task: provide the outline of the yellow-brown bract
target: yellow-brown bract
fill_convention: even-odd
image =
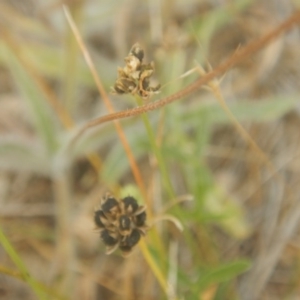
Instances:
[[[158,93],[159,91],[160,85],[152,86],[150,84],[150,78],[154,72],[154,63],[143,63],[144,54],[143,50],[138,43],[134,44],[125,60],[126,64],[124,68],[118,68],[118,77],[111,91],[116,94],[124,94],[128,93],[140,95],[144,99],[148,99],[154,93]]]

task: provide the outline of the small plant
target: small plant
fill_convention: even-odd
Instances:
[[[146,224],[146,217],[145,206],[139,206],[135,198],[130,196],[125,197],[119,201],[108,193],[103,198],[99,209],[95,211],[94,218],[95,223],[98,229],[100,229],[100,236],[107,248],[106,254],[110,254],[118,248],[122,251],[123,256],[130,254],[133,248],[140,240],[141,236],[145,235],[148,228]]]

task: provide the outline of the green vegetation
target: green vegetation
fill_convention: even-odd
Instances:
[[[79,46],[62,8],[51,1],[33,17],[8,4],[0,4],[0,18],[4,18],[0,30],[0,61],[3,80],[0,89],[3,99],[0,104],[11,123],[0,122],[0,175],[3,212],[0,216],[0,242],[7,256],[1,260],[0,273],[14,282],[7,287],[7,294],[17,278],[27,284],[25,299],[198,299],[208,300],[258,299],[270,279],[297,224],[297,219],[293,190],[295,177],[291,166],[287,171],[292,173],[290,186],[284,174],[278,172],[287,161],[277,157],[276,152],[287,153],[291,159],[297,154],[297,146],[281,150],[276,139],[288,138],[284,126],[292,126],[298,116],[295,112],[300,91],[274,92],[265,78],[271,74],[266,56],[259,54],[226,72],[223,78],[216,78],[198,91],[162,108],[124,119],[84,128],[90,121],[114,111],[125,111],[152,101],[156,101],[181,90],[200,76],[198,64],[204,66],[207,72],[222,61],[210,61],[217,52],[223,51],[212,46],[222,30],[234,22],[240,23],[251,1],[233,1],[223,6],[202,6],[191,0],[185,4],[191,11],[175,18],[183,4],[179,1],[170,13],[161,5],[161,15],[155,12],[155,5],[138,4],[125,11],[125,1],[75,1],[69,8],[83,41]],[[123,258],[118,251],[108,256],[93,223],[93,212],[107,190],[118,198],[131,195],[147,207],[149,231],[128,258]],[[134,95],[110,95],[109,91],[117,77],[117,66],[124,66],[123,59],[137,39],[144,48],[146,60],[155,62],[154,79],[161,83],[161,92],[146,100]],[[297,291],[299,253],[289,255],[296,264],[283,261],[290,277],[278,293],[282,298]],[[251,23],[245,20],[245,27],[224,52],[226,56],[246,41],[253,39]],[[250,287],[255,281],[261,266],[267,275],[259,281],[261,290],[251,298]],[[80,50],[83,44],[93,61],[86,63]],[[14,101],[18,115],[10,111],[7,95]],[[291,209],[281,215],[282,201]],[[276,250],[269,262],[267,253],[270,249]],[[283,55],[276,47],[274,56]],[[282,131],[275,137],[276,126]],[[274,233],[282,238],[278,244]],[[286,228],[281,220],[290,222]],[[97,72],[96,78],[92,71],[93,66]],[[97,79],[104,88],[104,93],[99,86]],[[161,29],[156,17],[162,21]],[[240,134],[241,127],[247,134]],[[284,200],[275,198],[280,194]],[[149,21],[140,20],[139,15]]]

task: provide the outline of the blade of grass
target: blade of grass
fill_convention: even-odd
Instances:
[[[72,128],[73,122],[65,108],[61,105],[60,101],[52,90],[46,82],[39,75],[36,69],[32,65],[28,63],[28,61],[21,51],[22,47],[15,41],[6,29],[2,27],[0,30],[0,35],[1,33],[2,40],[6,45],[11,53],[11,55],[14,55],[18,62],[28,74],[31,79],[43,94],[43,97],[45,97],[47,102],[50,104],[65,127],[66,128]]]
[[[23,139],[17,136],[4,136],[0,138],[0,166],[2,169],[15,170],[22,170],[26,171],[33,172],[44,175],[51,175],[51,165],[40,144],[35,141]]]
[[[243,127],[240,123],[236,118],[227,105],[224,99],[218,84],[217,81],[210,81],[207,85],[210,89],[219,103],[219,104],[227,115],[236,128],[236,129],[240,134],[243,138],[250,146],[254,151],[259,156],[261,160],[263,160],[268,167],[272,173],[277,173],[276,169],[273,165],[270,160],[267,156],[256,143],[249,134]],[[198,70],[199,72],[202,76],[206,74],[203,68],[199,65],[198,66]]]
[[[3,51],[5,56],[7,60],[8,65],[17,85],[19,89],[23,95],[31,114],[31,118],[34,120],[35,130],[39,133],[40,137],[44,142],[45,148],[49,155],[52,155],[56,150],[58,145],[57,136],[57,130],[55,121],[53,117],[50,112],[48,105],[45,101],[42,101],[44,95],[41,91],[27,74],[23,68],[15,57],[11,52],[10,49],[4,46],[1,50]]]
[[[39,75],[37,71],[27,60],[24,56],[20,49],[23,49],[18,44],[4,28],[0,28],[0,33],[6,45],[9,49],[12,55],[14,55],[19,66],[22,67],[27,74],[26,74],[25,78],[33,83],[33,88],[40,91],[41,99],[45,99],[53,109],[61,122],[66,129],[70,129],[74,126],[74,122],[63,105],[61,105],[60,101],[52,90],[43,78]],[[95,154],[89,154],[88,158],[90,162],[96,171],[97,173],[100,169],[101,165],[101,161],[100,157]]]
[[[228,263],[220,266],[208,272],[202,277],[200,279],[197,283],[196,285],[198,290],[202,290],[203,291],[211,285],[222,282],[227,281],[236,277],[242,273],[243,273],[249,269],[251,265],[249,261],[243,260]]]
[[[11,259],[20,271],[22,277],[28,284],[32,289],[38,297],[40,299],[46,299],[44,292],[42,291],[40,286],[38,286],[37,282],[31,277],[24,263],[20,257],[17,252],[7,238],[1,228],[0,229],[0,242],[2,246]]]
[[[61,174],[56,176],[53,187],[54,188],[56,213],[57,223],[56,227],[57,233],[57,238],[56,247],[57,255],[56,266],[62,276],[61,285],[61,291],[67,292],[70,298],[72,299],[74,295],[74,289],[71,289],[75,282],[75,274],[73,271],[73,269],[76,264],[76,258],[75,251],[76,247],[72,230],[72,216],[73,208],[72,210],[71,192],[69,180],[70,176],[65,170],[61,170]]]
[[[64,82],[63,87],[63,100],[68,111],[73,112],[74,100],[76,93],[77,84],[78,62],[77,58],[78,50],[77,44],[73,34],[68,25],[66,29],[65,40],[65,49],[64,66],[65,76],[62,77]],[[75,3],[70,3],[72,12],[77,24],[81,18],[82,8],[82,2],[73,2]]]
[[[142,252],[145,259],[150,267],[156,278],[162,289],[165,293],[167,295],[168,295],[169,289],[167,282],[160,269],[150,252],[144,240],[141,240],[139,244],[139,246]]]
[[[241,101],[230,104],[229,108],[232,113],[239,122],[271,122],[280,118],[295,108],[300,95],[296,93],[296,94],[288,96],[281,96],[262,99],[258,102],[254,102],[250,100],[242,99]],[[188,121],[192,123],[196,122],[201,114],[207,116],[207,121],[213,125],[222,125],[232,123],[232,122],[228,114],[224,114],[224,110],[219,103],[204,103],[201,105],[194,105],[187,109],[181,116],[186,125],[185,128],[189,128],[191,126]]]
[[[39,282],[35,281],[35,283],[38,287],[40,289],[44,291],[44,292],[58,300],[67,300],[67,298],[59,294],[54,290],[53,289],[46,286]],[[5,267],[0,265],[0,273],[3,274],[7,275],[14,278],[18,279],[22,281],[25,281],[23,276],[22,273],[13,271]]]
[[[293,192],[289,185],[278,171],[278,168],[275,167],[269,158],[261,149],[239,122],[231,111],[227,105],[218,85],[215,81],[211,81],[207,84],[215,96],[220,105],[236,128],[242,137],[249,145],[252,149],[264,163],[268,169],[271,175],[275,178],[277,182],[283,185],[286,189],[286,191],[290,198],[295,198],[296,196]],[[199,70],[201,74],[206,74],[202,67],[199,66]]]

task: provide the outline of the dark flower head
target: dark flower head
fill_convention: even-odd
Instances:
[[[100,236],[107,248],[106,253],[109,254],[119,247],[123,255],[129,254],[134,246],[138,243],[142,235],[144,235],[148,229],[146,222],[146,217],[145,206],[139,206],[135,198],[131,196],[127,196],[119,201],[110,195],[106,195],[103,199],[100,209],[96,210],[94,214],[94,221],[96,225],[100,230]]]

